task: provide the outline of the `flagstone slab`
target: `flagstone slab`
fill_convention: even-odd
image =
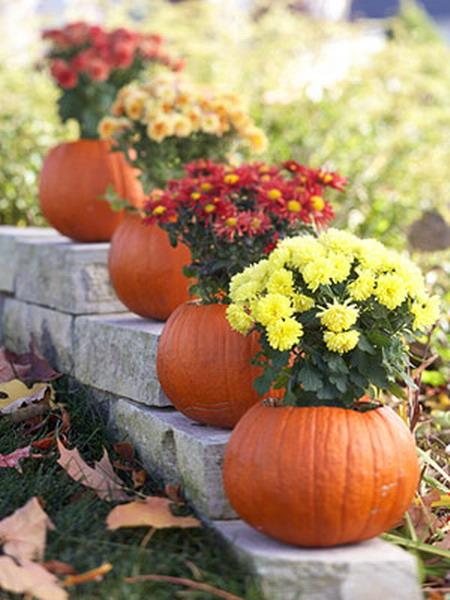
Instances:
[[[204,426],[192,421],[171,408],[151,408],[142,406],[124,399],[110,402],[109,413],[109,426],[114,432],[116,438],[129,440],[137,450],[142,461],[150,473],[156,474],[166,482],[181,484],[186,497],[200,514],[210,519],[224,519],[237,518],[225,496],[222,478],[222,467],[225,448],[231,433],[226,430]]]
[[[420,589],[416,561],[412,555],[401,549],[378,538],[357,544],[324,549],[296,548],[274,540],[253,529],[242,521],[216,521],[211,525],[225,540],[237,556],[255,576],[260,588],[261,600],[422,600],[423,596]]]
[[[159,340],[164,324],[160,322],[144,319],[130,313],[78,317],[75,322],[74,335],[74,349],[75,377],[82,383],[150,406],[166,406],[171,404],[162,392],[156,373],[156,353]]]
[[[15,247],[17,270],[15,284],[15,294],[18,299],[75,315],[126,312],[126,308],[118,299],[111,285],[107,264],[110,243],[98,243],[92,244],[78,243],[59,236],[48,239],[19,240]]]
[[[66,374],[72,373],[74,365],[73,359],[72,334],[74,318],[70,315],[43,307],[20,301],[13,298],[6,297],[4,301],[3,316],[3,334],[5,346],[12,351],[20,353],[27,351],[31,340],[35,342],[37,349],[49,362],[54,369]]]
[[[17,244],[20,240],[29,239],[49,239],[58,238],[62,239],[54,229],[31,227],[22,228],[10,226],[0,226],[0,291],[4,292],[13,293],[15,288],[15,280],[18,270],[17,257],[18,259]]]

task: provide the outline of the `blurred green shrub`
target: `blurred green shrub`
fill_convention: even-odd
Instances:
[[[398,246],[404,245],[406,226],[427,209],[437,209],[448,219],[450,191],[450,112],[447,107],[450,94],[450,52],[422,12],[409,1],[402,16],[386,23],[386,44],[364,67],[354,67],[342,81],[312,94],[310,84],[298,85],[304,74],[321,68],[321,50],[362,35],[360,25],[316,22],[288,10],[289,0],[255,0],[251,12],[236,9],[238,3],[195,0],[173,3],[162,0],[125,0],[115,3],[98,0],[106,17],[106,26],[128,26],[164,34],[173,48],[188,59],[188,71],[198,80],[245,95],[261,125],[266,128],[271,141],[267,158],[276,161],[292,157],[312,165],[335,169],[350,178],[349,190],[338,207],[337,223],[349,227],[360,235],[372,235]],[[37,177],[45,151],[65,134],[56,118],[55,103],[57,93],[45,75],[28,70],[11,72],[0,66],[0,86],[7,93],[0,106],[0,222],[41,223],[36,201]],[[319,79],[324,80],[323,67]]]
[[[379,237],[385,241],[398,246],[405,244],[405,227],[425,210],[435,208],[448,217],[450,190],[450,112],[447,107],[450,94],[450,51],[440,40],[421,42],[410,38],[401,20],[394,23],[393,38],[367,68],[352,72],[349,78],[324,93],[320,100],[314,101],[304,96],[286,105],[259,106],[259,115],[271,141],[270,156],[280,159],[291,155],[315,165],[326,165],[349,177],[351,182],[345,199],[338,211],[338,225],[347,225],[359,234]]]
[[[50,147],[63,137],[65,130],[59,125],[56,113],[56,90],[46,75],[36,72],[30,68],[6,68],[0,61],[0,89],[2,89],[2,101],[0,105],[0,224],[29,225],[44,225],[44,220],[40,213],[37,197],[38,178],[43,158]]]

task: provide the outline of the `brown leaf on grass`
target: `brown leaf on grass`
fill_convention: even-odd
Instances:
[[[188,528],[201,526],[200,521],[193,517],[177,516],[172,514],[170,508],[172,501],[166,498],[158,497],[148,497],[143,501],[135,501],[115,507],[109,514],[106,521],[108,529],[112,530],[124,527],[139,527],[146,526],[158,529],[174,527]]]
[[[54,390],[48,383],[35,383],[30,389],[22,382],[17,379],[15,379],[0,385],[0,415],[11,414],[19,410],[34,404],[43,404],[48,406],[50,401],[54,398]],[[25,419],[35,415],[28,414],[23,418]]]
[[[148,476],[147,472],[143,469],[136,469],[138,470],[133,470],[132,474],[132,478],[135,489],[136,488],[142,487],[146,482],[148,478]]]
[[[67,563],[57,560],[49,560],[44,562],[40,563],[47,571],[56,575],[61,576],[73,575],[77,574],[76,569],[71,565]]]
[[[17,561],[8,556],[0,556],[0,588],[13,593],[20,594],[26,594],[39,600],[67,600],[68,596],[66,591],[60,587],[59,583],[56,577],[39,564],[25,559]]]
[[[77,585],[86,583],[92,581],[101,581],[106,573],[112,570],[113,566],[109,563],[105,563],[100,566],[94,569],[88,571],[84,573],[72,575],[68,575],[63,582],[64,587],[71,587]]]
[[[122,460],[131,464],[134,460],[135,451],[133,445],[127,442],[118,442],[113,446],[114,450]]]
[[[0,454],[0,468],[16,468],[20,473],[21,471],[20,460],[30,457],[31,453],[31,445],[24,447],[20,448],[8,454]]]
[[[417,536],[422,540],[426,540],[441,524],[440,519],[432,512],[431,508],[434,502],[440,499],[440,494],[438,490],[434,489],[425,495],[417,498],[419,498],[408,510],[408,514]]]
[[[85,486],[95,491],[98,497],[107,501],[113,501],[128,500],[129,498],[124,489],[124,485],[121,479],[115,473],[105,449],[102,459],[91,467],[82,459],[79,452],[76,448],[72,450],[68,450],[58,438],[57,443],[60,456],[57,462],[67,473],[71,478]]]
[[[17,510],[11,515],[0,521],[0,543],[3,547],[3,553],[8,555],[18,560],[25,560],[42,559],[45,547],[47,530],[55,528],[52,523],[42,508],[37,498],[33,497],[22,507]]]
[[[33,339],[30,344],[28,352],[20,355],[0,347],[0,383],[4,383],[16,378],[28,384],[36,382],[48,382],[60,377],[60,374],[53,369],[48,362],[38,351]]]
[[[188,587],[195,590],[206,592],[214,596],[227,600],[243,600],[243,598],[234,594],[225,591],[208,584],[185,578],[161,575],[140,575],[133,577],[125,578],[125,582],[130,583],[139,583],[145,581],[163,582]]]

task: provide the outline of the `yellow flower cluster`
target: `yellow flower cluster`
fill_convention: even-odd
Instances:
[[[365,240],[343,231],[331,229],[317,237],[310,235],[284,239],[268,258],[250,266],[232,279],[229,292],[232,302],[227,311],[227,317],[233,329],[246,335],[255,326],[264,327],[270,345],[275,349],[288,351],[300,343],[305,332],[299,317],[303,312],[316,309],[311,328],[321,330],[322,339],[328,350],[341,354],[347,353],[358,345],[361,329],[360,318],[363,314],[365,324],[372,318],[376,321],[380,305],[389,311],[396,311],[404,326],[419,330],[431,326],[439,316],[439,299],[426,293],[424,279],[419,269],[407,257],[386,248],[375,240]]]
[[[133,127],[134,121],[145,125],[148,138],[159,143],[172,136],[186,138],[197,132],[201,132],[220,137],[230,132],[239,136],[256,153],[262,153],[267,147],[267,139],[262,130],[255,126],[254,122],[244,109],[238,96],[230,93],[212,93],[195,85],[180,74],[166,73],[156,77],[150,82],[141,84],[134,82],[122,88],[119,92],[111,109],[113,116],[106,117],[100,122],[98,130],[101,139],[110,139],[119,131],[125,127]]]

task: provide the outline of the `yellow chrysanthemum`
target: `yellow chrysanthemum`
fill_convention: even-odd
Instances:
[[[316,239],[310,236],[297,236],[292,238],[288,238],[284,240],[279,244],[278,248],[286,249],[289,253],[289,264],[294,267],[299,268],[320,257],[325,257],[326,251],[320,242]]]
[[[294,307],[295,311],[300,313],[305,312],[313,308],[315,305],[314,299],[307,296],[303,294],[293,294],[291,297]]]
[[[403,280],[408,294],[413,298],[423,296],[425,292],[425,283],[424,278],[419,268],[406,257],[399,256],[395,267],[395,271]]]
[[[202,118],[201,125],[201,129],[206,133],[214,135],[218,135],[220,131],[221,127],[219,117],[211,112]]]
[[[357,346],[359,339],[359,333],[355,330],[351,330],[338,333],[328,331],[323,334],[323,338],[325,342],[327,347],[330,351],[342,354],[349,352]]]
[[[291,295],[293,292],[294,281],[292,272],[282,268],[273,273],[270,277],[267,284],[267,290],[271,293],[280,293],[286,295]]]
[[[322,325],[332,332],[337,333],[350,329],[356,322],[360,313],[356,306],[348,304],[335,302],[335,303],[318,313]]]
[[[359,260],[363,267],[364,267],[374,271],[379,271],[386,259],[387,249],[379,242],[372,239],[363,239],[365,240],[360,240],[355,249],[355,254]]]
[[[248,280],[248,281],[242,284],[238,287],[233,290],[232,300],[235,302],[244,302],[255,298],[261,290],[260,284],[256,281],[252,280]]]
[[[367,269],[360,269],[358,272],[358,276],[356,280],[349,284],[347,288],[349,294],[352,299],[358,301],[363,301],[368,299],[373,293],[375,286],[375,276],[373,272]]]
[[[378,276],[376,288],[374,293],[378,301],[389,309],[394,310],[403,303],[407,296],[407,292],[403,279],[394,273],[385,273]]]
[[[339,283],[345,281],[349,275],[351,271],[352,263],[352,257],[344,254],[340,254],[335,252],[330,252],[327,258],[331,265],[331,268],[333,273],[331,278],[334,283]]]
[[[315,292],[319,286],[330,284],[333,278],[334,273],[335,273],[333,264],[327,257],[318,257],[311,261],[303,268],[302,273],[304,279],[309,289]]]
[[[243,308],[236,304],[232,304],[227,307],[226,312],[226,316],[231,328],[238,332],[245,335],[251,330],[254,324],[253,320],[250,316]]]
[[[268,260],[269,261],[270,269],[273,271],[275,271],[286,266],[290,259],[290,253],[289,249],[281,244],[279,244],[271,253]]]
[[[300,340],[303,334],[303,327],[299,322],[291,318],[287,318],[285,319],[281,319],[272,323],[267,326],[267,334],[269,343],[272,348],[282,351],[288,350],[294,347]]]
[[[320,242],[330,251],[351,256],[353,256],[354,252],[358,245],[358,238],[350,233],[341,230],[330,228],[320,236]]]
[[[257,321],[263,325],[266,326],[281,319],[290,317],[293,313],[293,308],[290,301],[287,297],[280,294],[268,294],[257,302],[255,305],[255,312],[254,316]]]
[[[432,326],[438,319],[440,315],[441,304],[438,296],[435,295],[430,297],[424,296],[413,302],[411,306],[411,312],[414,316],[413,328],[416,330],[426,328]]]

